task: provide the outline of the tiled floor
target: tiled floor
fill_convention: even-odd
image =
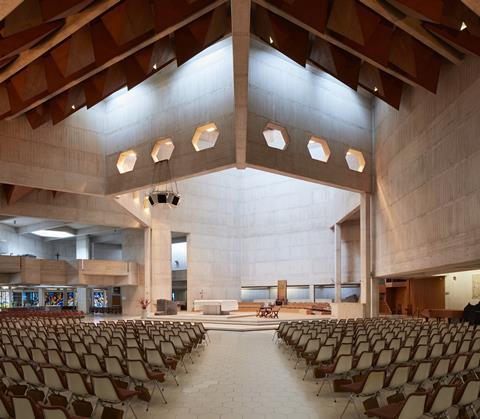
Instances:
[[[187,364],[190,374],[180,373],[179,378],[180,386],[176,388],[170,379],[165,386],[165,394],[168,401],[168,405],[163,405],[159,396],[155,395],[148,413],[141,404],[134,405],[139,418],[226,418],[230,419],[239,418],[285,418],[296,419],[307,418],[338,419],[346,403],[345,397],[340,397],[336,404],[330,395],[315,397],[317,387],[312,378],[305,382],[301,380],[303,369],[293,370],[293,361],[288,361],[288,354],[272,342],[272,332],[241,332],[209,331],[212,342],[199,357],[194,357],[195,365]],[[356,417],[352,409],[343,418],[350,419]]]

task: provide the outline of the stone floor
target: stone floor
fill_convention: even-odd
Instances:
[[[206,418],[246,418],[250,419],[259,418],[310,418],[333,419],[339,418],[346,402],[345,397],[340,397],[335,404],[333,397],[326,394],[320,397],[315,396],[317,388],[312,378],[304,383],[301,379],[304,369],[294,370],[292,361],[288,361],[287,353],[272,342],[273,333],[264,331],[243,333],[219,331],[209,331],[212,342],[199,357],[194,357],[194,365],[187,363],[189,374],[179,373],[180,386],[176,387],[169,379],[164,387],[168,405],[163,405],[159,396],[155,395],[148,412],[142,404],[138,403],[134,405],[138,418]],[[356,416],[352,408],[343,418],[350,419]],[[128,418],[134,417],[129,413]]]

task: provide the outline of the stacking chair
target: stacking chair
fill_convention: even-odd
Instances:
[[[409,377],[408,382],[416,386],[416,391],[420,385],[421,386],[425,381],[427,381],[430,375],[432,368],[432,361],[423,361],[419,362],[411,372]]]
[[[474,417],[479,417],[474,407],[474,403],[478,400],[480,392],[480,380],[472,380],[465,383],[455,396],[453,404],[459,409],[464,410],[467,414],[470,409]]]
[[[395,391],[400,393],[404,393],[403,392],[404,387],[408,381],[409,377],[410,367],[406,365],[400,365],[396,366],[386,382],[385,389],[391,391]]]
[[[122,379],[126,377],[127,377],[127,372],[125,368],[123,366],[118,358],[114,357],[105,357],[104,362],[105,360],[105,368],[107,373],[113,377]]]
[[[42,366],[41,369],[45,386],[48,388],[46,396],[47,399],[50,394],[59,394],[63,392],[67,391],[67,384],[64,376],[56,367],[52,366]]]
[[[309,339],[305,346],[303,350],[299,351],[297,351],[297,360],[294,368],[295,370],[297,366],[301,359],[305,359],[306,360],[311,358],[317,355],[317,354],[320,349],[320,339]]]
[[[158,349],[146,349],[146,357],[148,365],[154,370],[164,371],[170,373],[178,387],[179,384],[176,377],[171,367],[167,364],[165,362],[161,354]]]
[[[93,390],[91,384],[87,382],[86,377],[82,374],[78,372],[66,372],[65,374],[67,385],[68,390],[72,395],[73,400],[84,400],[90,398],[94,395]]]
[[[364,352],[360,354],[354,365],[354,369],[356,373],[358,373],[362,374],[362,373],[371,369],[373,365],[374,356],[374,352],[373,351],[371,352]]]
[[[171,358],[176,360],[181,363],[186,373],[188,374],[188,371],[184,362],[183,357],[181,354],[177,354],[176,349],[172,342],[170,341],[161,341],[160,344],[160,350],[163,356],[167,358]]]
[[[336,360],[334,364],[317,367],[315,371],[324,376],[322,378],[322,383],[317,393],[317,397],[319,395],[326,381],[331,388],[332,393],[333,389],[331,382],[331,380],[338,378],[342,378],[348,375],[352,369],[353,363],[353,355],[340,355]]]
[[[13,361],[7,360],[3,362],[3,368],[5,375],[5,376],[10,383],[15,384],[19,384],[24,383],[21,370],[18,365],[18,364]]]
[[[405,400],[400,402],[386,405],[381,407],[368,410],[366,412],[367,417],[373,417],[383,419],[417,419],[423,416],[427,397],[427,393],[411,393]]]
[[[306,367],[303,379],[304,380],[310,368],[314,365],[321,365],[327,362],[331,362],[333,358],[334,349],[334,345],[322,345],[319,350],[315,357],[306,358]]]
[[[384,368],[388,367],[391,363],[393,358],[393,349],[382,349],[384,350],[380,351],[374,363],[374,367],[377,368]]]
[[[91,379],[94,393],[97,398],[97,403],[103,406],[108,406],[123,405],[125,413],[130,409],[135,417],[136,418],[136,414],[131,405],[132,399],[140,393],[138,391],[119,388],[113,382],[111,377],[105,376],[98,376],[92,375]]]
[[[162,389],[159,384],[160,382],[164,382],[164,373],[160,371],[155,372],[150,370],[146,368],[144,363],[140,360],[128,360],[127,362],[128,374],[135,384],[136,383],[140,382],[143,386],[149,383],[153,384],[153,389],[151,395],[152,398],[156,388],[159,390],[163,400],[165,404],[167,403]],[[149,401],[147,407],[147,412],[149,407]]]
[[[43,378],[32,366],[31,364],[22,364],[20,367],[23,375],[23,379],[30,388],[39,389],[43,388],[45,385]]]
[[[77,353],[73,352],[66,352],[65,354],[64,352],[65,359],[65,363],[68,368],[74,370],[83,370],[85,369],[83,364],[82,361]]]
[[[448,358],[440,358],[436,363],[434,367],[433,371],[430,377],[430,380],[434,382],[439,381],[443,381],[447,375],[449,371],[450,367],[450,359]]]
[[[360,416],[360,412],[359,412],[355,403],[355,399],[358,397],[377,397],[379,393],[382,389],[384,385],[385,381],[385,370],[371,370],[368,374],[363,381],[353,383],[344,385],[341,386],[342,390],[349,391],[350,393],[347,403],[340,417],[341,419],[346,412],[351,402],[352,403],[358,416]]]
[[[427,399],[427,403],[425,409],[425,414],[436,418],[439,417],[447,417],[446,414],[447,410],[453,405],[454,398],[457,387],[453,385],[441,385],[436,391],[434,395]]]

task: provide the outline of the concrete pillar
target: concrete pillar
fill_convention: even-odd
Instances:
[[[311,302],[315,301],[315,286],[314,284],[310,284],[309,287],[309,298]]]
[[[77,289],[77,309],[85,312],[86,313],[88,312],[87,297],[87,288],[85,287],[80,287],[78,288]]]
[[[82,236],[76,238],[76,259],[90,259],[90,240],[89,236]]]
[[[334,229],[335,237],[335,241],[334,239],[335,245],[335,298],[334,303],[341,303],[341,280],[342,282],[341,273],[341,267],[342,269],[341,260],[341,225],[336,223]]]
[[[151,234],[151,271],[150,294],[153,304],[155,304],[157,299],[164,299],[171,300],[172,294],[171,252],[171,232],[169,226],[159,223],[154,223]]]
[[[360,278],[361,292],[360,301],[364,306],[364,315],[370,317],[372,314],[371,281],[371,254],[370,250],[371,248],[370,225],[370,207],[371,195],[366,193],[361,193],[360,214]]]

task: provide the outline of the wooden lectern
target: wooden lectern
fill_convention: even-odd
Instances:
[[[277,294],[276,305],[286,305],[288,300],[287,299],[287,281],[285,280],[278,280],[277,285]]]

